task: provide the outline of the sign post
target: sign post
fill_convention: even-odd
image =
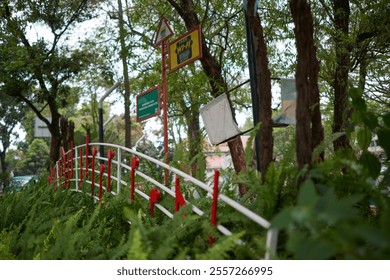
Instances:
[[[168,124],[167,99],[168,101],[167,92],[167,77],[166,73],[167,67],[166,56],[168,53],[169,59],[169,71],[172,72],[202,57],[201,34],[201,29],[200,25],[182,35],[171,43],[170,43],[168,48],[167,40],[174,34],[168,23],[168,20],[164,17],[162,17],[159,24],[156,38],[154,44],[154,48],[161,44],[162,46],[162,86],[163,102],[162,106],[163,110],[164,138],[164,151],[166,164],[169,164],[168,135]],[[168,185],[169,170],[165,169],[164,180],[165,185]]]
[[[147,119],[160,114],[160,88],[161,87],[157,86],[153,88],[152,88],[147,91],[136,96],[137,114],[136,113],[137,122],[140,122]]]
[[[160,43],[162,46],[162,83],[163,105],[162,103],[163,113],[164,146],[165,162],[167,164],[169,164],[169,158],[168,137],[168,114],[167,109],[168,111],[167,100],[168,100],[167,95],[166,60],[167,50],[167,42],[168,38],[174,34],[168,23],[168,20],[164,17],[162,17],[158,28],[157,35],[155,40],[154,47],[157,47]],[[165,170],[164,177],[164,184],[168,186],[169,172],[166,168]]]
[[[169,71],[172,72],[202,57],[201,38],[201,29],[199,24],[198,26],[182,35],[169,44]]]

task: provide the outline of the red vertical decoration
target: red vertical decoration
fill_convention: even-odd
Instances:
[[[161,196],[160,191],[157,189],[155,188],[150,191],[150,196],[149,200],[150,204],[150,214],[152,218],[154,215],[154,209],[155,203],[156,203],[160,200]]]
[[[175,182],[175,212],[178,212],[182,206],[185,206],[186,204],[185,200],[180,190],[180,178],[178,177],[176,177]]]
[[[103,178],[105,167],[104,163],[103,165],[102,163],[100,166],[100,171],[99,188],[99,203],[102,199],[103,189]]]
[[[215,226],[216,228],[217,224],[217,215],[218,197],[218,193],[219,175],[219,170],[215,170],[214,175],[213,195],[213,196],[211,212],[211,224]],[[209,243],[211,247],[214,243],[214,237],[210,236],[209,239]]]
[[[131,181],[130,198],[132,202],[134,200],[135,182],[135,171],[137,167],[138,169],[139,163],[139,159],[138,157],[135,157],[131,158],[131,174],[130,183]]]
[[[92,166],[91,183],[91,195],[94,196],[95,180],[95,158],[97,154],[97,148],[94,147],[92,151]]]
[[[107,187],[107,192],[110,192],[111,190],[111,165],[112,159],[113,159],[115,155],[114,151],[110,150],[109,150],[107,154],[108,160],[108,164],[107,162],[108,167],[108,171],[106,172],[108,172]]]
[[[48,183],[49,187],[51,185],[53,185],[54,190],[56,191],[55,184],[53,184],[54,176],[54,167],[50,166],[50,172],[48,178]]]
[[[71,157],[70,165],[70,169],[71,173],[70,178],[73,178],[74,176],[74,143],[75,142],[71,141],[70,146],[71,147],[70,152],[70,159]]]

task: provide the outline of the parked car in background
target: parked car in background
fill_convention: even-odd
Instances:
[[[17,191],[21,190],[24,187],[31,183],[36,183],[38,179],[38,176],[34,175],[27,175],[23,176],[16,176],[12,178],[8,187],[7,188],[8,192]]]

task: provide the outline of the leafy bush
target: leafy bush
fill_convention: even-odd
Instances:
[[[210,225],[208,215],[200,216],[192,214],[191,206],[182,207],[172,220],[164,216],[157,210],[154,218],[149,217],[149,204],[138,196],[134,201],[128,201],[129,193],[125,190],[118,196],[105,195],[101,203],[95,204],[90,196],[85,193],[78,193],[64,189],[59,189],[55,191],[42,180],[36,185],[13,194],[2,197],[0,203],[0,223],[1,227],[0,236],[0,259],[211,259],[260,258],[264,256],[264,245],[258,245],[265,240],[250,240],[242,230],[246,227],[236,229],[237,234],[229,237],[221,236],[214,227]],[[220,216],[227,219],[236,215],[227,209],[222,208]],[[215,242],[213,247],[209,246],[209,236],[215,236]],[[208,207],[210,202],[206,200],[198,202]]]

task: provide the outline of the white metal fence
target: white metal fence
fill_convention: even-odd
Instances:
[[[214,180],[214,188],[204,183],[180,170],[142,153],[117,145],[105,143],[91,143],[87,140],[86,144],[72,148],[67,152],[62,150],[60,159],[52,170],[48,179],[51,184],[57,188],[63,185],[68,187],[73,186],[75,191],[81,191],[81,182],[91,185],[91,195],[97,200],[101,199],[103,191],[116,195],[120,193],[122,187],[129,188],[129,183],[124,176],[130,176],[130,182],[131,196],[135,194],[150,202],[151,208],[151,215],[154,206],[170,218],[174,218],[174,213],[159,203],[154,193],[147,194],[142,189],[134,187],[134,177],[138,177],[142,178],[153,185],[157,192],[162,192],[171,196],[180,204],[180,198],[184,199],[184,203],[189,204],[187,200],[182,197],[179,187],[173,190],[141,171],[137,169],[139,161],[147,161],[154,164],[162,169],[169,170],[176,178],[176,184],[181,179],[192,183],[195,187],[203,190],[210,194],[214,201],[213,206],[215,209],[210,212],[216,216],[210,219],[216,221],[217,212],[216,207],[218,203],[224,203],[251,220],[259,226],[259,234],[262,227],[267,231],[265,248],[266,247],[265,259],[269,259],[276,255],[276,249],[278,232],[270,227],[270,222],[239,203],[223,194],[218,194],[218,180]],[[214,226],[223,234],[229,236],[233,233],[224,226],[216,222]],[[191,205],[192,211],[198,215],[203,216],[205,212],[192,203]],[[102,146],[108,148],[107,157],[98,155],[98,148]],[[114,181],[116,189],[112,191],[111,186]],[[97,195],[95,192],[96,187],[99,192]],[[103,187],[103,181],[107,182]],[[218,171],[215,176],[218,176]]]

